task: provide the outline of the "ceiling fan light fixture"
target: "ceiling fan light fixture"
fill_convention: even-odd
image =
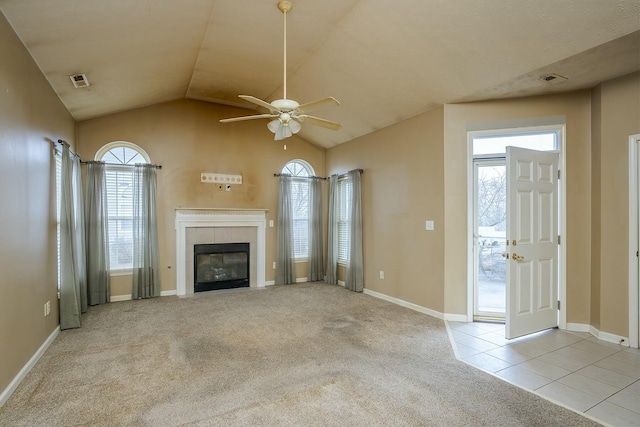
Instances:
[[[289,127],[290,126],[284,125],[286,124],[281,123],[275,133],[275,137],[274,140],[279,141],[277,140],[282,140],[292,136],[292,133]]]
[[[298,121],[294,120],[290,120],[288,123],[288,126],[291,131],[293,134],[297,134],[301,129],[301,125]]]
[[[281,122],[279,119],[274,119],[267,124],[268,129],[273,133],[277,133],[279,128],[280,128],[282,123]]]

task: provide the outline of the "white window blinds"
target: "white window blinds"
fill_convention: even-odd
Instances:
[[[291,199],[293,215],[292,214],[293,226],[293,242],[294,258],[308,258],[309,238],[309,183],[308,179],[297,179],[293,178],[291,182]]]
[[[292,176],[291,185],[291,195],[293,230],[293,250],[295,259],[306,259],[309,255],[309,214],[310,202],[309,198],[310,184],[308,177],[313,176],[313,169],[308,163],[302,160],[292,160],[286,164],[282,171],[283,174],[287,174]]]
[[[134,170],[131,166],[137,163],[148,163],[149,159],[131,143],[117,143],[102,155],[100,160],[107,163],[105,174],[107,196],[110,270],[131,270],[133,266],[133,174]]]
[[[352,196],[352,183],[347,179],[339,179],[337,186],[337,213],[336,217],[338,226],[338,263],[346,263],[349,261],[350,251],[350,207]]]
[[[110,256],[110,270],[128,270],[132,268],[133,237],[133,200],[132,196],[133,172],[132,168],[119,168],[116,166],[108,166],[105,171],[108,211],[109,254]]]

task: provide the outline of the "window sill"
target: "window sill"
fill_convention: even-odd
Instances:
[[[109,274],[110,274],[111,277],[118,276],[122,276],[131,275],[133,274],[133,270],[131,269],[124,269],[122,270],[110,270]]]

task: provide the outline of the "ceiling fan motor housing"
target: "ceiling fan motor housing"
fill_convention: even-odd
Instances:
[[[283,112],[287,112],[292,111],[298,108],[299,107],[299,103],[293,100],[287,99],[279,99],[271,102],[271,105],[276,109]]]

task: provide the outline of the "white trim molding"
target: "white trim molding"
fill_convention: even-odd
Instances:
[[[257,273],[257,287],[265,287],[265,251],[266,209],[232,209],[210,208],[177,208],[175,221],[176,239],[176,292],[179,297],[187,294],[186,287],[186,234],[188,228],[213,227],[257,227],[257,259],[256,263]]]
[[[566,329],[567,331],[578,332],[582,332],[591,333],[591,327],[589,324],[579,323],[574,323],[568,322],[566,325]]]
[[[443,320],[446,318],[444,314],[434,310],[390,296],[374,291],[365,288],[363,291],[364,294],[396,304],[424,314]]]
[[[619,345],[629,347],[629,338],[605,332],[600,331],[596,328],[590,325],[589,331],[592,335],[601,340]]]
[[[5,390],[0,393],[0,407],[2,407],[34,366],[60,333],[60,327],[58,326],[50,335],[23,367],[9,384]]]
[[[597,339],[616,344],[629,347],[629,338],[606,332],[603,332],[591,325],[582,323],[574,323],[568,322],[566,330],[576,332],[584,332],[589,333]]]
[[[636,348],[640,348],[640,333],[639,329],[640,317],[640,261],[635,252],[639,250],[640,242],[640,232],[639,228],[640,214],[638,207],[640,202],[639,198],[640,192],[639,184],[640,170],[640,134],[636,134],[629,136],[629,236],[629,258],[628,262],[629,298],[629,346]]]
[[[118,302],[132,300],[132,294],[124,294],[122,295],[115,295],[110,297],[110,302]],[[177,295],[177,291],[175,290],[170,290],[166,291],[161,291],[161,297],[169,296],[173,296]]]

